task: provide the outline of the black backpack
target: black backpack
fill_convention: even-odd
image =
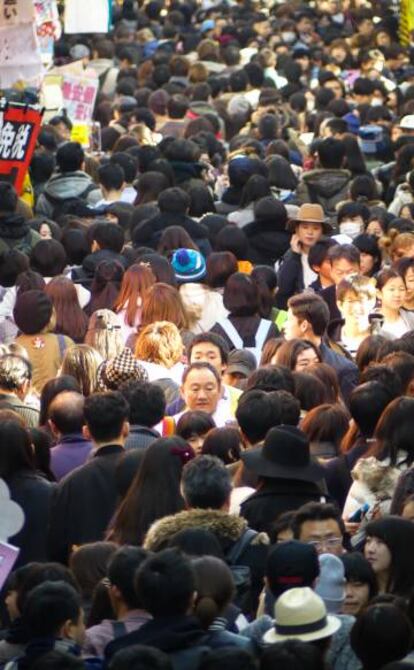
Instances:
[[[81,194],[75,197],[70,197],[63,199],[57,198],[52,196],[45,191],[43,194],[48,202],[53,207],[53,211],[50,217],[51,219],[56,221],[59,217],[67,213],[71,213],[69,211],[74,204],[81,203],[85,205],[87,197],[91,192],[97,189],[97,185],[91,182]]]
[[[226,561],[232,573],[236,589],[236,597],[233,602],[243,609],[243,605],[249,596],[252,586],[251,571],[250,567],[238,562],[246,549],[252,542],[258,533],[248,527],[239,539],[226,554]]]

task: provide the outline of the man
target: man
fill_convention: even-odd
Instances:
[[[130,427],[130,431],[125,443],[125,450],[138,449],[146,449],[152,442],[160,437],[160,433],[156,430],[156,426],[161,422],[165,414],[166,402],[164,393],[161,387],[154,383],[143,382],[132,380],[122,384],[119,390],[128,402],[130,409],[129,417]]]
[[[318,295],[304,292],[289,299],[288,304],[288,315],[285,325],[285,336],[287,340],[298,338],[309,340],[318,347],[322,357],[322,361],[330,365],[336,370],[341,391],[345,401],[348,402],[350,394],[357,385],[359,376],[358,369],[355,364],[344,356],[332,350],[324,340],[329,321],[329,308],[323,299]]]
[[[117,651],[133,645],[146,645],[167,652],[171,660],[174,670],[189,668],[196,670],[203,654],[209,650],[207,633],[202,628],[197,618],[189,614],[196,597],[196,585],[195,574],[190,559],[176,549],[167,549],[146,559],[138,570],[136,577],[136,593],[144,608],[152,615],[153,619],[142,625],[139,629],[117,639],[110,643],[104,652],[107,662]]]
[[[84,406],[85,400],[82,394],[72,391],[65,391],[58,394],[53,400],[49,409],[49,426],[56,441],[56,445],[51,449],[51,469],[58,482],[70,472],[86,462],[92,449],[92,442],[84,437],[82,433],[84,422]]]
[[[105,220],[101,220],[93,226],[91,253],[84,258],[81,267],[76,269],[73,273],[73,279],[83,279],[87,282],[92,280],[99,264],[103,261],[115,261],[126,269],[126,258],[121,254],[125,240],[124,232],[120,226]]]
[[[335,329],[335,333],[332,333],[333,339],[340,339],[340,323],[342,319],[341,313],[337,305],[336,296],[336,289],[340,282],[353,274],[358,274],[360,271],[360,253],[357,247],[352,244],[339,244],[330,248],[328,252],[328,257],[331,267],[330,273],[333,284],[318,293],[325,301],[329,307],[330,315],[330,335],[331,335],[331,329]]]
[[[28,428],[34,428],[38,426],[39,420],[39,411],[36,409],[27,405],[24,401],[31,387],[32,373],[32,368],[30,362],[21,356],[10,354],[6,354],[0,358],[0,409],[11,409],[21,416]]]
[[[183,468],[182,481],[182,493],[187,507],[185,511],[164,518],[154,523],[148,531],[144,545],[146,549],[156,551],[165,547],[172,535],[187,528],[199,527],[210,531],[217,537],[228,560],[232,554],[234,564],[247,566],[250,570],[251,582],[249,602],[244,603],[246,611],[253,611],[257,603],[257,599],[262,587],[263,574],[269,540],[266,534],[252,532],[244,518],[228,513],[232,488],[230,473],[224,464],[215,457],[206,455],[195,458]]]
[[[115,614],[115,619],[104,619],[98,624],[87,629],[82,653],[87,656],[95,655],[103,658],[105,648],[111,641],[138,629],[144,624],[151,619],[150,614],[143,609],[134,585],[136,572],[146,559],[148,555],[146,551],[138,547],[126,546],[121,548],[110,558],[107,573],[109,583],[108,588],[108,593],[112,608]]]
[[[325,213],[329,216],[335,215],[337,205],[348,197],[349,186],[352,178],[351,172],[343,168],[346,151],[345,144],[340,140],[332,138],[327,138],[318,144],[317,151],[319,165],[317,169],[304,172],[297,188],[296,195],[300,203],[316,202],[322,206]]]
[[[185,411],[202,411],[211,415],[217,427],[224,427],[229,420],[231,420],[231,415],[226,406],[220,402],[222,394],[221,383],[221,379],[216,370],[210,363],[198,362],[190,365],[184,372],[180,392],[185,404],[184,410],[173,417],[177,422]]]
[[[267,393],[261,390],[251,389],[242,394],[237,408],[236,415],[245,448],[249,448],[257,445],[264,440],[268,431],[271,428],[281,423],[281,410],[279,397],[276,392]]]
[[[310,250],[330,228],[326,221],[322,207],[318,204],[303,204],[299,209],[296,219],[292,222],[291,229],[293,234],[290,242],[291,248],[287,251],[282,260],[278,273],[278,291],[276,295],[276,302],[279,309],[286,310],[288,298],[308,287],[317,279],[317,274],[309,267],[308,256]]]
[[[82,435],[93,442],[94,455],[91,460],[65,477],[58,485],[52,506],[49,533],[50,554],[53,559],[62,562],[66,562],[72,546],[101,540],[115,511],[118,495],[116,476],[116,466],[124,450],[124,444],[129,431],[128,415],[129,409],[127,402],[119,392],[95,393],[86,399],[84,408],[85,422]]]
[[[41,240],[41,236],[26,223],[25,217],[17,213],[18,203],[18,195],[13,185],[7,182],[0,182],[0,253],[15,249],[29,255],[34,246]]]
[[[112,41],[108,39],[101,39],[95,43],[93,50],[93,59],[90,61],[89,66],[94,69],[99,78],[100,92],[105,95],[111,97],[115,94],[117,78],[119,72],[118,68],[114,66],[115,49]]]
[[[48,180],[43,191],[38,200],[36,207],[36,213],[55,220],[61,214],[64,204],[72,199],[80,199],[89,204],[93,204],[100,198],[100,190],[84,170],[85,154],[80,144],[76,142],[67,142],[57,149],[56,160],[58,171]]]
[[[311,502],[304,505],[297,510],[292,522],[292,529],[294,534],[294,538],[300,541],[313,546],[319,555],[328,553],[340,557],[344,552],[344,543],[345,527],[339,511],[335,506],[331,504]]]
[[[108,163],[101,166],[98,171],[98,178],[101,191],[103,197],[96,203],[95,208],[107,207],[108,206],[122,201],[122,196],[125,184],[125,173],[120,165],[112,163]]]
[[[250,351],[243,349],[234,349],[229,353],[228,364],[223,375],[223,381],[227,384],[232,387],[240,388],[250,375],[252,373],[256,370],[257,364],[254,354]]]

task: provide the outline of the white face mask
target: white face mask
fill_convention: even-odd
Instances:
[[[381,106],[384,104],[382,99],[374,97],[371,101],[371,106]]]
[[[282,32],[281,35],[283,42],[291,44],[289,43],[291,43],[295,41],[296,37],[296,33],[292,31],[285,31],[287,32]]]
[[[360,234],[361,230],[361,224],[358,222],[346,221],[339,224],[340,233],[348,236],[352,239],[354,239]]]
[[[336,23],[343,23],[344,21],[344,14],[341,12],[332,16],[332,20]]]

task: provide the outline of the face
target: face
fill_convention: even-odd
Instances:
[[[406,218],[412,220],[414,220],[413,219],[410,208],[407,206],[405,206],[401,208],[399,217]]]
[[[347,581],[345,587],[345,601],[341,612],[348,615],[357,616],[367,604],[369,599],[369,586],[365,583],[357,581]]]
[[[314,245],[318,241],[322,235],[322,225],[317,223],[300,223],[296,228],[296,233],[298,237],[299,241],[301,245],[304,249],[308,249]]]
[[[342,535],[338,523],[335,519],[327,519],[323,520],[307,521],[302,524],[299,540],[306,543],[314,545],[318,554],[327,553],[339,556],[343,554]]]
[[[368,329],[369,321],[368,317],[375,305],[375,300],[370,300],[362,295],[351,292],[345,294],[344,299],[340,304],[340,310],[342,315],[346,322],[351,322],[360,329],[363,330]]]
[[[399,277],[395,277],[388,280],[388,281],[382,289],[380,293],[381,297],[382,306],[394,310],[399,310],[403,306],[406,295],[406,288],[403,279]]]
[[[366,231],[368,234],[373,235],[378,238],[382,236],[384,232],[378,220],[374,220],[370,221],[367,227]]]
[[[386,544],[379,538],[372,536],[367,536],[364,552],[365,556],[370,563],[375,573],[384,573],[389,572],[391,565],[391,553]]]
[[[335,99],[339,99],[343,97],[343,90],[341,85],[339,81],[333,80],[329,80],[331,81],[328,81],[324,84],[324,88],[327,88],[332,90],[335,95]]]
[[[315,352],[312,348],[308,348],[298,354],[294,370],[299,372],[304,370],[311,365],[319,362],[319,358]]]
[[[372,273],[375,261],[374,256],[371,255],[361,251],[360,256],[360,265],[361,273],[366,276],[370,276],[371,272]]]
[[[217,405],[220,398],[220,386],[212,372],[206,368],[199,370],[192,370],[188,375],[184,384],[181,389],[181,392],[187,408],[190,410],[199,410],[212,414],[216,411]]]
[[[207,342],[202,342],[193,346],[191,353],[190,363],[199,362],[207,362],[211,364],[217,371],[221,375],[224,367],[222,361],[220,350],[218,347],[211,343]]]
[[[304,337],[304,332],[299,321],[290,308],[289,307],[287,318],[284,325],[284,335],[287,340],[298,338],[300,339]]]
[[[206,433],[205,435],[198,435],[194,434],[189,438],[187,438],[186,442],[193,448],[197,456],[201,454],[202,448],[206,437]]]
[[[347,235],[353,239],[359,235],[362,232],[364,223],[361,216],[354,217],[347,217],[346,219],[342,220],[339,226],[340,233]]]
[[[331,276],[333,281],[336,286],[344,279],[350,275],[359,272],[360,270],[359,264],[351,262],[344,258],[339,259],[335,260],[331,263]]]
[[[414,258],[414,244],[410,246],[398,247],[393,251],[392,257],[393,261],[395,262],[402,258]]]
[[[49,225],[45,223],[43,223],[40,227],[40,228],[39,232],[41,237],[44,239],[51,239],[52,237],[51,231]]]
[[[346,50],[344,48],[340,47],[336,47],[331,51],[331,56],[335,62],[336,63],[340,65],[345,61],[347,54]]]
[[[407,293],[413,294],[414,292],[414,268],[410,267],[406,272],[405,277],[405,281],[406,285]]]

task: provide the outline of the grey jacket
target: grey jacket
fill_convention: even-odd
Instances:
[[[74,172],[58,173],[52,176],[46,184],[44,191],[40,196],[36,206],[36,213],[53,219],[54,208],[61,203],[71,198],[79,198],[84,200],[89,204],[94,205],[102,196],[101,191],[84,171],[79,170]]]

